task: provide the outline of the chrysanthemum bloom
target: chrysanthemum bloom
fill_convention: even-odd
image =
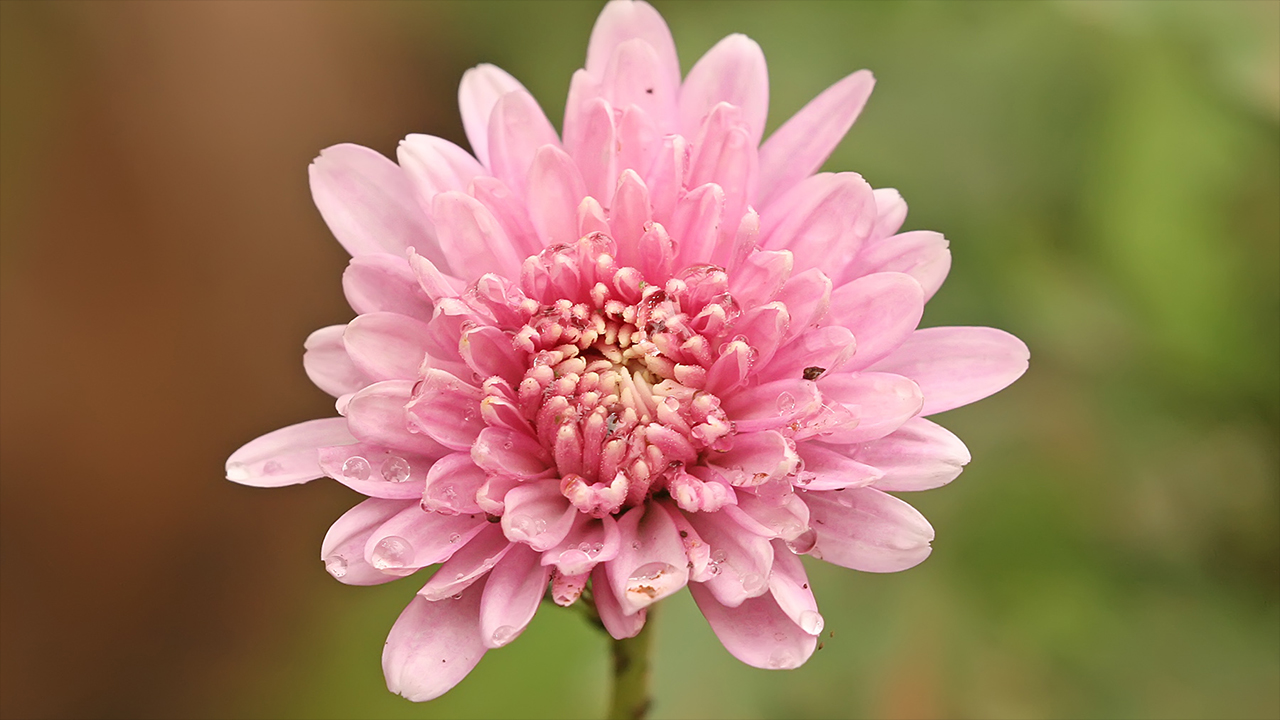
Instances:
[[[997,329],[969,327],[917,328],[924,305],[950,269],[948,242],[934,232],[898,232],[907,210],[897,191],[874,189],[857,173],[814,174],[857,117],[874,83],[868,71],[853,73],[820,95],[761,144],[769,96],[765,60],[759,46],[743,35],[728,36],[702,57],[682,83],[672,37],[658,12],[643,2],[617,0],[606,6],[591,35],[585,68],[573,75],[561,138],[519,81],[486,64],[465,73],[458,96],[473,155],[441,138],[413,134],[400,144],[397,164],[362,146],[327,148],[309,169],[315,204],[352,259],[342,283],[357,318],[310,335],[303,364],[316,385],[337,397],[337,416],[287,427],[251,441],[228,460],[228,479],[256,486],[283,486],[328,476],[369,497],[335,522],[322,543],[322,560],[333,577],[356,586],[387,582],[442,563],[391,629],[382,660],[389,688],[413,700],[433,699],[459,682],[489,649],[508,644],[525,629],[548,590],[557,604],[572,605],[588,587],[603,625],[617,639],[640,632],[648,606],[686,587],[730,654],[757,668],[795,668],[809,657],[824,626],[798,554],[873,573],[903,570],[926,558],[934,532],[923,516],[890,492],[925,490],[952,481],[970,457],[962,442],[925,417],[990,396],[1023,374],[1029,357],[1024,343]]]

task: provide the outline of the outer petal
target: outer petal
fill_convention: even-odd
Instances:
[[[718,103],[727,102],[742,109],[744,120],[749,128],[752,145],[758,145],[762,136],[768,109],[768,74],[764,54],[757,43],[744,35],[734,34],[724,38],[707,52],[691,69],[680,90],[680,127],[685,137],[694,137],[705,118]]]
[[[923,401],[921,389],[910,378],[889,373],[863,372],[859,373],[840,373],[822,378],[818,386],[827,399],[839,402],[852,411],[857,420],[856,425],[836,428],[824,439],[832,443],[857,443],[884,437],[920,412]]]
[[[948,430],[924,418],[913,418],[892,434],[861,446],[854,455],[858,461],[873,466],[884,475],[871,484],[878,489],[888,491],[914,491],[930,489],[943,485],[956,478],[972,457],[963,442]]]
[[[347,407],[347,422],[352,435],[361,440],[373,444],[427,456],[440,457],[448,452],[443,446],[426,436],[409,431],[404,406],[409,401],[414,380],[390,380],[370,385],[354,395]]]
[[[806,179],[785,193],[762,211],[761,247],[778,250],[791,250],[795,255],[795,270],[799,271],[814,267],[825,269],[838,276],[843,268],[852,262],[874,227],[876,214],[873,190],[860,175],[853,173],[818,174]]]
[[[405,406],[406,419],[412,427],[424,433],[441,444],[453,450],[469,450],[478,435],[487,426],[480,415],[481,391],[442,370],[429,369],[422,375],[412,399]]]
[[[862,110],[874,86],[875,79],[869,71],[861,70],[850,75],[826,89],[774,132],[760,149],[759,199],[765,205],[774,197],[817,171],[848,131]]]
[[[576,164],[564,151],[553,145],[545,145],[537,150],[529,171],[527,196],[530,217],[539,237],[544,245],[571,243],[579,238],[577,230],[577,209],[586,193],[584,182]]]
[[[537,554],[526,546],[516,546],[503,556],[490,573],[480,605],[480,635],[486,647],[497,648],[507,644],[520,634],[532,619],[545,592],[550,578],[551,568],[540,566]]]
[[[346,325],[333,325],[314,331],[306,340],[304,344],[305,351],[303,359],[304,368],[308,376],[317,387],[336,398],[354,392],[374,382],[353,363],[343,342],[343,336],[346,329]]]
[[[640,39],[653,50],[657,71],[654,78],[673,96],[680,83],[680,69],[675,46],[670,31],[660,14],[647,2],[609,2],[597,18],[589,40],[585,69],[597,78],[604,78],[608,66],[618,47],[629,40]],[[655,94],[660,90],[655,86]]]
[[[323,477],[324,473],[319,464],[319,448],[349,443],[355,440],[348,428],[347,420],[340,417],[313,420],[279,429],[251,441],[234,452],[228,459],[226,465],[227,479],[242,484],[260,487],[276,487],[301,483]]]
[[[804,462],[804,469],[795,484],[806,489],[815,491],[838,490],[869,485],[883,477],[885,473],[881,468],[856,460],[837,450],[814,442],[799,443],[797,451]]]
[[[440,244],[459,277],[468,282],[487,272],[497,272],[507,277],[519,277],[521,258],[510,240],[491,212],[477,200],[461,192],[446,192],[436,196],[433,202],[433,211],[440,238]]]
[[[812,526],[816,533],[816,544],[809,554],[817,558],[845,567],[868,572],[896,572],[920,564],[930,553],[934,531],[926,519],[907,503],[877,490],[863,487],[841,491],[804,493],[804,500],[809,507]]]
[[[431,700],[453,688],[474,668],[487,649],[481,640],[479,619],[484,583],[479,583],[463,591],[459,599],[446,599],[434,602],[416,595],[393,626],[383,651],[382,664],[389,690],[416,702]]]
[[[320,465],[328,476],[366,496],[417,501],[422,495],[426,479],[437,458],[394,451],[364,442],[323,448],[319,450]]]
[[[709,549],[712,578],[704,583],[691,585],[691,589],[697,587],[705,587],[715,596],[717,603],[735,607],[752,597],[768,592],[768,577],[774,560],[773,551],[768,538],[749,532],[723,512],[710,513],[690,513],[685,516]]]
[[[397,149],[397,159],[413,186],[420,205],[425,212],[431,213],[431,199],[438,193],[448,191],[465,191],[473,178],[484,173],[484,168],[477,160],[464,150],[448,140],[428,135],[412,134],[403,139]]]
[[[357,314],[385,311],[393,312],[412,317],[425,322],[431,318],[433,306],[431,301],[419,284],[415,275],[405,257],[387,254],[373,254],[352,258],[343,275],[343,289],[349,304]]]
[[[459,106],[465,132],[476,157],[485,167],[490,167],[489,144],[489,132],[490,116],[499,99],[506,94],[523,88],[519,81],[501,69],[491,64],[482,64],[464,72],[459,89]]]
[[[524,197],[528,172],[538,148],[548,144],[559,147],[560,139],[536,101],[526,90],[520,89],[502,96],[495,105],[489,120],[489,166],[494,176],[502,180],[519,196]]]
[[[414,379],[428,351],[427,339],[429,330],[427,324],[409,317],[391,312],[375,312],[361,315],[348,324],[343,336],[344,345],[353,363],[367,376],[376,381]]]
[[[415,247],[439,265],[445,266],[428,220],[419,207],[407,178],[397,165],[375,151],[358,145],[342,144],[325,149],[309,168],[310,182],[314,201],[326,223],[344,248],[353,256],[374,253],[403,254],[408,247]]]
[[[647,610],[643,609],[628,615],[624,613],[608,579],[605,565],[601,564],[596,566],[591,575],[594,601],[602,623],[611,636],[619,640],[636,636],[644,626]]]
[[[699,608],[726,649],[739,660],[754,667],[768,669],[792,669],[800,666],[810,657],[816,648],[817,638],[805,632],[788,617],[771,593],[749,599],[735,607],[727,607],[721,604],[704,584],[692,584],[690,590]]]
[[[622,543],[617,557],[606,564],[609,583],[624,613],[632,614],[663,598],[675,593],[688,583],[688,560],[676,527],[668,513],[655,505],[641,505],[631,509],[617,521]]]
[[[859,278],[839,288],[832,293],[829,317],[832,323],[849,328],[857,339],[857,351],[845,369],[862,370],[890,354],[908,338],[919,324],[924,308],[924,293],[918,282],[912,276],[902,273],[877,273]]]
[[[1007,387],[1028,369],[1029,351],[1023,342],[1011,334],[994,328],[978,327],[937,327],[917,331],[896,351],[875,366],[876,370],[901,374],[914,379],[924,394],[924,406],[920,414],[927,416],[975,402]]]
[[[782,611],[807,634],[817,636],[822,632],[824,620],[817,610],[816,601],[810,588],[806,572],[798,556],[788,551],[778,539],[773,542],[775,549],[773,570],[770,577],[770,591]]]
[[[636,38],[624,42],[617,46],[602,77],[601,94],[612,106],[621,109],[635,106],[659,122],[661,128],[672,128],[675,122],[678,87],[678,74],[673,84],[670,68],[658,52],[646,41]]]
[[[406,576],[411,570],[380,570],[375,568],[364,559],[364,548],[369,538],[375,530],[412,503],[401,500],[371,498],[356,505],[345,513],[331,526],[322,543],[321,557],[326,569],[336,580],[351,585],[374,585],[392,581]]]
[[[364,559],[377,569],[394,571],[419,568],[445,561],[489,524],[482,514],[450,515],[428,512],[415,503],[411,503],[380,526],[369,536],[364,548]]]
[[[902,272],[915,277],[924,290],[926,303],[941,286],[950,268],[951,258],[947,240],[940,233],[925,231],[914,231],[896,235],[866,244],[855,260],[844,270],[841,282],[846,282],[865,275],[882,272]]]
[[[420,591],[419,595],[430,601],[444,600],[461,592],[486,575],[513,546],[495,524],[483,530],[445,562]]]

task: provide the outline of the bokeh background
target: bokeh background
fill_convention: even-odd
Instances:
[[[860,171],[873,185],[898,187],[912,207],[907,228],[943,230],[951,240],[955,267],[924,323],[992,325],[1015,331],[1033,350],[1031,371],[1009,391],[941,418],[968,443],[975,461],[954,485],[911,498],[937,527],[934,556],[915,570],[883,577],[812,563],[812,580],[833,635],[802,670],[776,674],[744,667],[722,649],[686,594],[665,602],[657,617],[654,718],[1173,718],[1280,717],[1280,2],[1040,3],[656,3],[672,27],[685,69],[723,34],[745,31],[763,45],[771,70],[771,129],[846,72],[871,67],[880,82],[869,106],[827,168]],[[12,718],[590,718],[601,714],[606,697],[606,642],[575,613],[546,606],[522,638],[487,657],[462,685],[435,703],[413,705],[385,692],[379,662],[384,636],[419,582],[355,589],[331,581],[317,557],[323,531],[356,497],[334,482],[258,491],[222,480],[224,457],[265,430],[331,413],[332,403],[301,371],[302,341],[313,328],[350,319],[338,283],[346,258],[310,203],[305,167],[323,146],[356,141],[391,155],[403,134],[426,131],[463,143],[455,86],[465,68],[490,60],[522,79],[558,125],[571,71],[580,66],[599,3],[6,2],[0,2],[0,715]]]

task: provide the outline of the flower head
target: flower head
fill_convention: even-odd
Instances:
[[[441,563],[390,631],[383,662],[389,688],[417,701],[437,697],[461,680],[487,650],[510,643],[528,625],[548,589],[556,604],[573,605],[587,588],[606,630],[619,639],[640,631],[649,605],[686,587],[729,652],[754,667],[791,668],[806,662],[824,626],[798,554],[865,571],[890,572],[914,566],[929,554],[933,531],[923,516],[889,492],[923,490],[950,482],[970,458],[963,443],[924,417],[978,400],[1007,386],[1027,369],[1027,349],[1013,336],[991,328],[917,328],[926,300],[939,288],[951,264],[946,240],[932,231],[899,233],[907,208],[895,190],[875,190],[855,173],[814,174],[860,113],[874,81],[862,70],[823,92],[761,145],[768,100],[765,60],[759,46],[741,34],[727,37],[705,55],[682,82],[672,37],[658,12],[643,2],[616,0],[606,6],[591,35],[585,68],[573,75],[562,139],[519,81],[486,64],[465,73],[458,97],[473,155],[443,139],[415,134],[401,143],[397,164],[366,148],[345,144],[326,149],[311,167],[312,192],[325,221],[353,257],[342,282],[356,319],[314,332],[306,341],[305,369],[318,386],[336,396],[339,416],[290,426],[251,441],[228,460],[228,478],[251,485],[278,486],[329,476],[369,497],[336,521],[323,541],[322,559],[333,577],[357,586],[386,582]]]

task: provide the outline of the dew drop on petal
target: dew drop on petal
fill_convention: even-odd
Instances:
[[[789,415],[794,411],[796,403],[794,397],[788,392],[782,392],[777,399],[777,406],[780,415]]]
[[[413,550],[409,542],[400,536],[388,536],[380,541],[371,554],[371,564],[377,569],[381,570],[403,568],[412,555]]]
[[[795,666],[795,657],[790,651],[783,649],[778,649],[771,654],[768,663],[771,668],[780,669],[791,668]]]
[[[346,559],[339,555],[335,555],[325,560],[325,569],[333,577],[337,579],[343,578],[347,573],[347,569],[348,565]]]
[[[792,540],[785,541],[787,546],[794,554],[805,554],[810,552],[816,544],[817,539],[816,532],[810,528]]]
[[[744,591],[749,594],[755,593],[763,590],[767,583],[764,577],[756,573],[749,573],[741,577],[741,583]]]
[[[814,635],[820,635],[824,627],[824,620],[819,612],[808,610],[801,613],[799,617],[799,625],[807,634]]]
[[[353,481],[365,481],[369,476],[371,468],[370,463],[364,457],[356,455],[349,458],[342,465],[342,473],[344,478]]]
[[[584,550],[571,548],[562,552],[559,556],[558,563],[562,565],[571,567],[583,565],[591,561],[590,555]]]
[[[721,549],[717,549],[711,553],[711,561],[717,564],[724,563],[727,558],[727,554],[725,550]]]
[[[460,541],[461,536],[457,533],[451,533],[447,541],[451,544],[455,544]]]
[[[385,460],[382,464],[380,470],[383,479],[389,482],[396,483],[404,482],[409,479],[411,472],[411,468],[409,462],[402,457],[392,456]]]
[[[493,643],[498,646],[502,646],[511,642],[517,634],[517,630],[513,627],[504,625],[495,629],[492,635]]]
[[[283,472],[284,468],[282,464],[274,460],[270,460],[265,463],[262,468],[262,473],[265,475],[275,475]]]

